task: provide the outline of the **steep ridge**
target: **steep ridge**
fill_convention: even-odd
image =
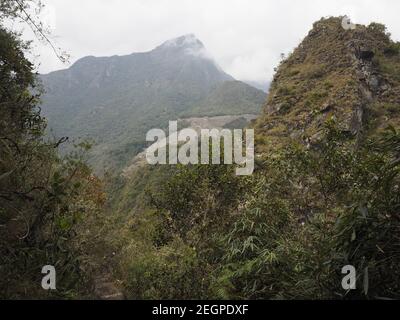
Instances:
[[[293,138],[302,140],[307,143],[318,143],[320,129],[327,119],[334,116],[343,131],[354,137],[361,138],[363,134],[367,134],[391,125],[399,125],[399,113],[395,106],[400,102],[398,70],[398,48],[392,41],[382,25],[372,24],[368,27],[359,25],[353,30],[346,30],[342,27],[341,18],[329,18],[318,21],[299,47],[286,59],[282,62],[272,84],[268,100],[263,109],[263,115],[258,119],[256,127],[260,136],[259,150],[267,149],[279,141]]]

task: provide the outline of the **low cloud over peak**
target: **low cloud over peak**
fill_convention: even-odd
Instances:
[[[72,55],[71,63],[82,57],[91,55],[101,56],[125,55],[135,52],[143,52],[150,51],[168,39],[174,39],[175,43],[190,44],[202,49],[202,42],[210,55],[204,50],[189,50],[189,54],[200,54],[206,57],[213,56],[218,64],[226,71],[237,79],[247,81],[266,81],[272,78],[276,66],[279,62],[281,53],[289,53],[311,29],[312,23],[324,16],[333,16],[348,15],[357,23],[367,24],[373,21],[385,23],[396,41],[400,39],[400,22],[397,15],[400,10],[400,2],[396,0],[328,0],[324,1],[306,0],[301,1],[281,0],[254,0],[250,2],[245,0],[222,1],[206,0],[165,1],[159,0],[148,1],[138,0],[82,0],[79,6],[72,6],[69,0],[44,0],[48,8],[45,13],[46,21],[52,26],[56,44]],[[34,52],[42,57],[36,61],[40,66],[39,71],[43,73],[67,67],[62,65],[49,47],[38,44]],[[177,34],[186,36],[176,38]],[[27,34],[28,40],[32,36]]]

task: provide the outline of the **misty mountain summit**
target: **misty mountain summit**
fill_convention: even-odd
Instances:
[[[187,54],[204,52],[206,51],[204,44],[193,34],[187,34],[182,36],[165,41],[164,43],[154,49],[153,51],[169,51],[182,52]]]
[[[149,52],[152,58],[168,65],[174,63],[179,70],[175,70],[178,77],[189,81],[189,83],[193,81],[197,82],[200,80],[203,87],[212,86],[222,81],[234,81],[235,79],[231,76],[225,73],[215,61],[200,40],[193,34],[189,34],[168,40],[153,50]],[[196,79],[190,76],[192,72],[196,73]]]
[[[77,61],[68,69],[54,72],[41,76],[46,93],[43,97],[43,111],[49,122],[49,126],[57,137],[66,135],[72,138],[94,138],[96,143],[92,153],[94,164],[98,167],[123,164],[145,148],[145,135],[148,130],[168,125],[168,121],[184,117],[253,114],[258,114],[265,99],[265,93],[235,79],[223,71],[212,58],[200,40],[190,34],[169,40],[149,52],[135,53],[123,56],[101,57],[85,57]]]

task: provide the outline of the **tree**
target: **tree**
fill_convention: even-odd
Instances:
[[[260,299],[283,298],[290,299],[383,298],[399,298],[400,271],[398,267],[400,260],[398,231],[400,227],[399,218],[400,195],[399,191],[400,173],[399,151],[400,147],[399,133],[392,127],[385,135],[366,142],[355,149],[353,144],[332,122],[328,122],[324,136],[320,144],[311,150],[295,144],[286,146],[265,163],[267,170],[256,177],[247,202],[234,226],[224,239],[226,251],[219,278],[220,298],[255,298]],[[357,273],[357,290],[344,291],[341,286],[341,269],[347,265],[355,266]]]
[[[45,25],[43,23],[40,18],[40,13],[44,7],[44,5],[41,0],[0,0],[0,25],[7,19],[15,20],[24,23],[32,30],[36,37],[40,41],[50,46],[55,54],[61,62],[67,62],[69,58],[68,53],[57,47],[51,39],[51,30]]]
[[[105,197],[101,183],[93,174],[85,162],[84,154],[89,146],[83,143],[71,154],[63,158],[58,155],[57,148],[65,139],[58,141],[47,141],[44,137],[46,122],[41,116],[39,107],[40,91],[33,68],[33,64],[25,58],[24,52],[29,48],[28,44],[20,40],[18,35],[0,27],[0,148],[0,270],[3,276],[0,281],[0,298],[43,297],[47,294],[38,287],[41,268],[46,265],[54,265],[58,271],[57,276],[59,282],[57,286],[59,294],[64,295],[79,288],[81,267],[79,258],[80,246],[76,236],[79,225],[85,217],[96,214],[104,203]],[[12,1],[1,2],[2,17],[18,16],[18,9]]]

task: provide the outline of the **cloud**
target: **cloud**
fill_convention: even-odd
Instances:
[[[349,15],[354,22],[367,24],[373,21],[385,23],[395,39],[400,40],[400,21],[397,16],[400,11],[400,1],[396,0],[304,0],[300,1],[292,0],[159,0],[81,0],[78,4],[69,0],[46,0],[48,8],[44,14],[46,22],[52,26],[56,44],[71,54],[71,62],[88,55],[101,56],[121,55],[150,50],[169,39],[183,35],[193,33],[203,42],[207,50],[224,70],[238,79],[248,81],[264,81],[271,78],[282,53],[287,53],[295,48],[311,27],[312,23],[324,16]],[[49,47],[38,44],[34,51],[41,56],[37,60],[40,64],[39,71],[43,73],[67,67],[59,62]]]

